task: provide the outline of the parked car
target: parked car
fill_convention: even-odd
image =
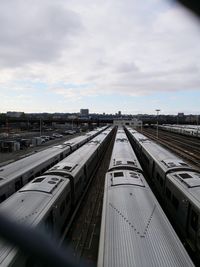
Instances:
[[[62,138],[64,136],[62,134],[54,133],[52,136],[56,138]]]
[[[42,136],[40,137],[46,141],[49,141],[50,140],[50,136]]]
[[[72,135],[76,133],[76,131],[74,130],[68,130],[64,131],[64,134],[68,135]]]

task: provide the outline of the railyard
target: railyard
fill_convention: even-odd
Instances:
[[[82,260],[89,266],[95,266],[97,262],[101,222],[102,206],[103,201],[104,189],[105,175],[108,169],[114,141],[116,135],[113,135],[112,139],[103,157],[101,162],[99,162],[98,166],[91,180],[91,184],[86,193],[73,221],[72,220],[71,225],[67,232],[67,236],[63,237],[63,241],[71,250],[78,265]]]
[[[142,129],[136,129],[140,132],[156,142],[164,146],[172,151],[189,162],[191,164],[197,168],[200,169],[200,139],[196,138],[197,137],[185,136],[177,133],[169,132],[159,129],[158,134],[158,139],[157,136],[157,130],[158,129],[154,128],[147,127]]]
[[[20,159],[31,155],[38,152],[46,149],[53,146],[61,144],[66,141],[71,139],[72,138],[82,135],[84,133],[75,133],[77,134],[73,134],[73,136],[69,135],[61,137],[63,138],[58,138],[53,140],[49,140],[49,141],[44,143],[39,146],[31,147],[27,147],[26,149],[12,152],[8,152],[4,153],[5,152],[0,152],[0,166],[2,166],[10,163]],[[50,133],[46,133],[47,136]]]
[[[103,200],[104,184],[105,175],[109,165],[114,139],[114,134],[112,140],[108,146],[107,149],[98,165],[91,181],[86,190],[84,196],[79,203],[79,208],[77,208],[76,213],[71,221],[71,225],[67,224],[67,229],[64,236],[62,238],[63,243],[69,247],[72,252],[74,258],[77,263],[84,261],[88,266],[95,266],[97,263],[99,239],[100,232],[102,204]],[[184,159],[188,154],[193,160],[187,157],[187,160],[195,166],[199,168],[198,161],[199,145],[198,140],[187,137],[181,137],[176,134],[168,133],[159,130],[159,140],[155,136],[155,130],[149,129],[143,129],[142,134],[143,134],[156,141],[177,153],[179,156],[183,155]],[[176,144],[172,150],[172,142]],[[68,136],[66,140],[70,139]],[[65,141],[63,140],[58,143]]]
[[[77,263],[80,263],[82,259],[90,266],[96,266],[97,261],[100,231],[101,217],[102,204],[103,200],[104,182],[104,178],[109,165],[112,149],[114,137],[99,168],[96,173],[89,189],[82,204],[81,204],[73,223],[68,232],[69,232],[64,242],[66,242],[70,248]],[[189,163],[194,165],[197,169],[200,166],[196,164],[196,156],[199,146],[199,142],[197,138],[193,138],[185,136],[179,136],[178,134],[168,133],[163,131],[159,131],[159,140],[155,137],[156,131],[153,129],[143,129],[142,133],[150,138],[155,141],[171,150],[181,157],[183,149],[182,145],[184,144],[187,148],[187,151],[184,150],[183,158],[188,160]],[[162,137],[166,134],[169,140],[173,139],[175,144],[176,149],[171,145],[170,147],[170,140],[167,144],[163,141],[167,139]],[[198,264],[198,260],[188,246],[186,246],[187,249],[196,264]],[[188,155],[194,155],[191,159],[185,156],[185,152],[187,156]],[[186,245],[181,235],[180,236],[182,242]],[[148,174],[146,174],[147,181],[150,182],[148,178]],[[196,149],[194,153],[192,152],[194,147]],[[154,189],[153,187],[154,193],[156,193]],[[176,139],[178,141],[176,144]]]

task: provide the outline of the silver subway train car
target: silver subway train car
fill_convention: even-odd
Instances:
[[[177,133],[183,135],[195,137],[200,138],[200,126],[198,125],[159,125],[159,128],[163,130],[165,130],[171,132]]]
[[[192,262],[164,213],[145,180],[142,171],[142,169],[132,148],[125,134],[122,135],[122,130],[120,129],[116,137],[108,171],[106,175],[102,216],[98,261],[98,267],[121,267],[134,266],[139,267],[172,266],[193,266]]]
[[[129,128],[126,128],[127,133],[133,145],[137,152],[143,166],[151,180],[156,187],[157,191],[162,199],[165,207],[177,228],[182,235],[189,246],[198,256],[200,251],[200,172],[191,166],[183,160],[168,150],[145,137]]]
[[[71,153],[104,130],[105,130],[106,126],[90,132],[85,135],[73,138],[65,142],[61,145],[54,146],[14,162],[0,168],[0,202],[4,201],[8,197],[34,178],[40,175],[48,169],[57,163]]]
[[[108,129],[103,132],[74,152],[68,157],[59,163],[56,168],[34,179],[29,183],[23,187],[17,192],[11,196],[0,205],[0,212],[15,221],[35,227],[41,227],[51,234],[52,236],[59,235],[64,226],[66,226],[66,220],[70,215],[81,196],[83,191],[89,180],[93,171],[95,170],[96,166],[107,146],[113,133],[113,129]],[[26,257],[16,248],[9,245],[2,241],[0,243],[0,266],[30,266],[30,258]]]

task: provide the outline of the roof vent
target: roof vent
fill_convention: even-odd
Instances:
[[[184,166],[188,166],[188,164],[183,162],[179,162],[180,165]]]
[[[57,166],[55,166],[50,170],[55,170],[59,168],[58,164]]]
[[[114,177],[123,177],[124,176],[123,172],[115,172],[114,175]]]
[[[93,140],[87,143],[90,144],[96,144],[96,145],[100,143],[100,141],[98,140]]]
[[[185,179],[194,178],[192,176],[187,173],[182,173],[178,175],[183,179]]]
[[[63,169],[69,171],[73,168],[70,166],[64,166]]]
[[[44,178],[39,178],[35,179],[32,183],[39,183],[43,181],[46,177],[42,177]]]
[[[134,172],[130,172],[130,176],[133,178],[137,178],[135,179],[139,178],[138,174]]]
[[[54,178],[54,177],[50,179],[53,181],[58,181],[59,179],[58,178]]]
[[[61,168],[63,166],[63,168],[61,169],[68,171],[68,172],[72,172],[78,165],[79,164],[74,164],[68,163],[68,165],[64,165],[64,166],[62,164]],[[67,163],[66,162],[66,164],[67,164]],[[70,167],[70,165],[71,165],[71,166]]]
[[[135,162],[131,161],[127,161],[127,164],[134,165],[135,165]]]
[[[127,138],[118,138],[117,137],[116,142],[128,142]]]

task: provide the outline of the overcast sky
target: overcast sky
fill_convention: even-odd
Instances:
[[[148,0],[142,1],[132,0],[21,0],[0,0],[0,112],[11,110],[29,112],[78,112],[80,108],[89,108],[91,112],[100,112],[114,113],[120,110],[124,113],[156,113],[155,108],[160,108],[162,114],[176,114],[177,112],[194,113],[200,114],[200,22],[192,15],[171,1],[159,0]]]

